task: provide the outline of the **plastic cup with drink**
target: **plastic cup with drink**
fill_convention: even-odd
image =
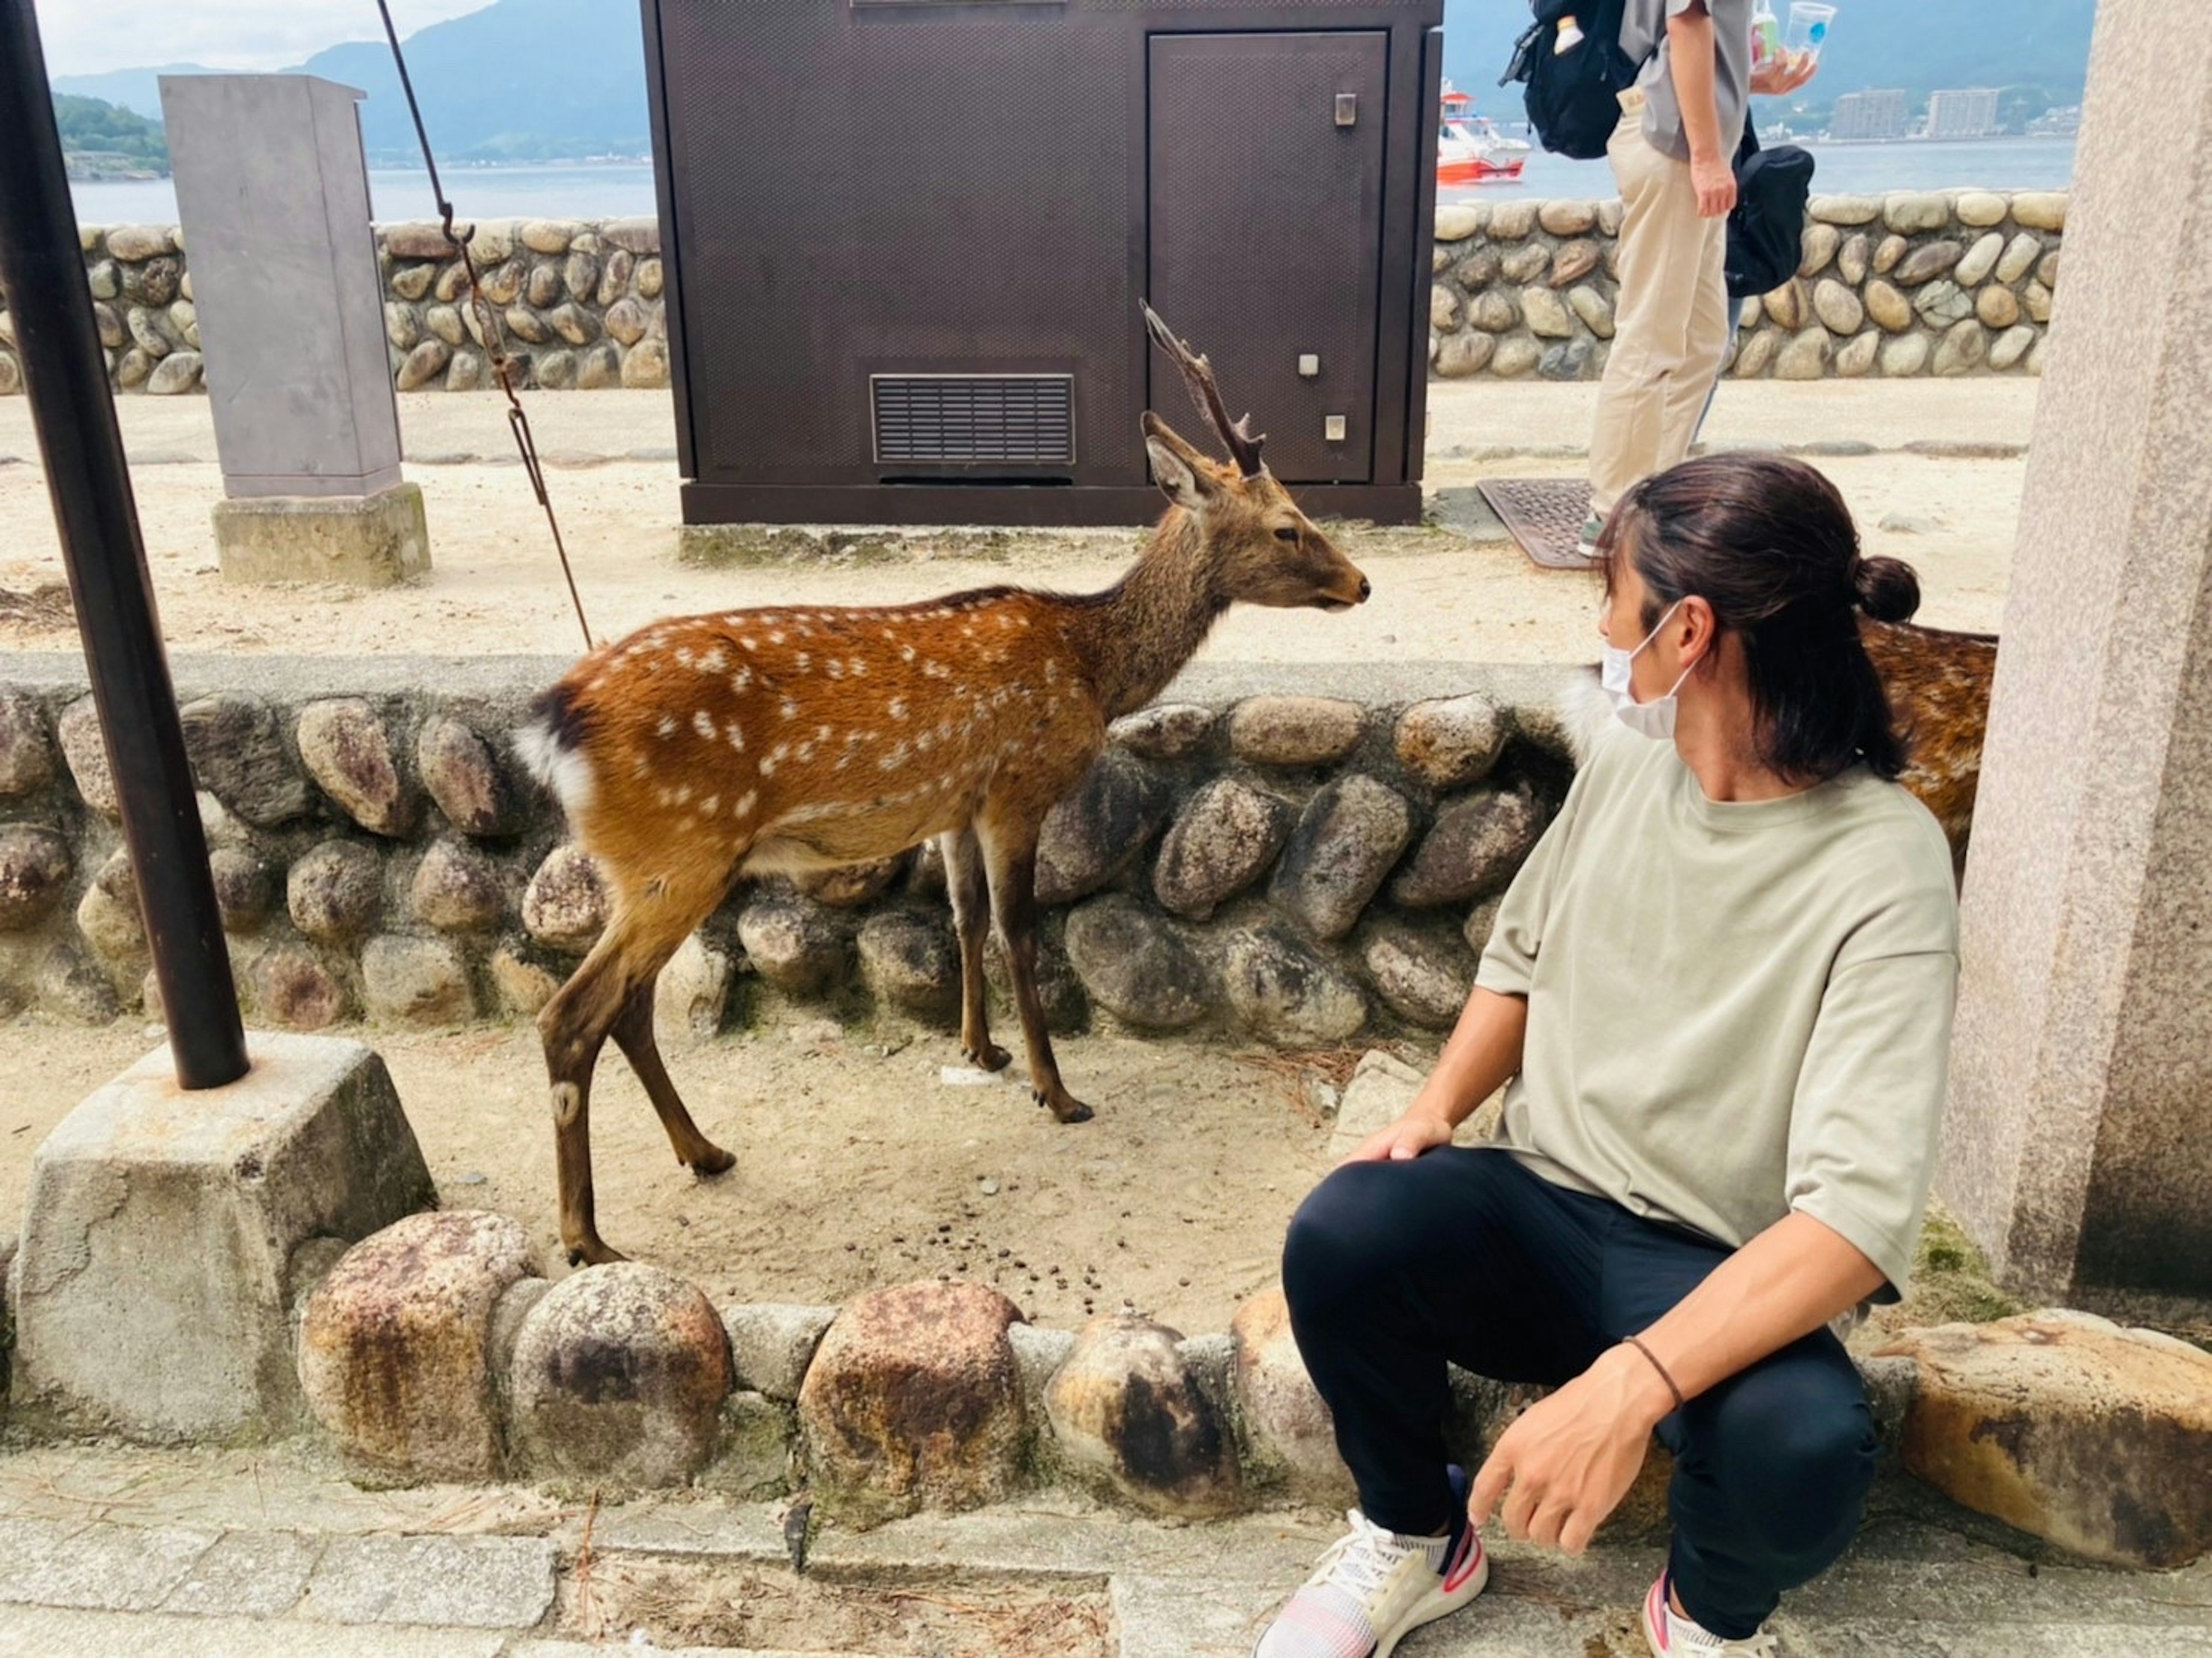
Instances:
[[[1786,29],[1765,0],[1759,0],[1752,20],[1753,64],[1755,69],[1775,67],[1791,74],[1808,73],[1817,64],[1837,8],[1809,0],[1792,0]]]

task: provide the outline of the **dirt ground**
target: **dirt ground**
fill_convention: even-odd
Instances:
[[[592,1108],[599,1226],[614,1248],[687,1276],[719,1301],[836,1303],[871,1287],[947,1273],[997,1285],[1036,1321],[1061,1328],[1129,1304],[1191,1334],[1224,1328],[1241,1300],[1274,1280],[1285,1224],[1297,1202],[1327,1170],[1328,1126],[1283,1067],[1205,1043],[1075,1035],[1056,1043],[1070,1084],[1098,1111],[1091,1124],[1056,1126],[1018,1084],[946,1084],[945,1068],[963,1069],[955,1039],[905,1026],[844,1030],[821,1019],[666,1048],[672,1071],[704,1131],[738,1156],[731,1174],[702,1181],[677,1166],[641,1088],[612,1052],[600,1065]],[[367,1034],[386,1062],[446,1206],[507,1212],[529,1228],[550,1275],[564,1272],[556,1224],[553,1139],[535,1033],[486,1028],[449,1035]],[[82,1098],[160,1043],[160,1032],[132,1020],[90,1032],[29,1015],[0,1026],[0,1217],[21,1214],[35,1145]]]
[[[125,398],[119,404],[151,570],[172,650],[344,654],[570,653],[579,638],[539,513],[510,447],[496,398],[423,393],[400,398],[410,477],[423,486],[435,568],[421,584],[373,594],[312,585],[242,590],[220,580],[209,514],[222,488],[205,398]],[[1346,529],[1338,538],[1374,581],[1375,599],[1346,616],[1243,610],[1226,616],[1200,656],[1212,661],[1432,659],[1520,662],[1589,659],[1595,594],[1587,577],[1537,571],[1483,519],[1473,488],[1484,477],[1571,476],[1582,471],[1594,386],[1457,382],[1431,387],[1431,525],[1407,530]],[[613,638],[660,615],[738,605],[892,602],[1006,580],[1074,590],[1107,586],[1137,550],[1136,531],[910,537],[890,556],[701,569],[678,560],[678,483],[668,399],[661,393],[607,392],[535,397],[531,410],[588,613],[598,635]],[[1875,452],[1815,457],[1853,506],[1869,549],[1911,561],[1924,579],[1923,620],[1940,626],[1993,629],[2000,622],[2037,381],[1987,380],[1725,386],[1706,434],[1712,443],[1870,446]],[[0,649],[76,649],[67,610],[39,594],[62,580],[62,565],[24,399],[0,399]]]

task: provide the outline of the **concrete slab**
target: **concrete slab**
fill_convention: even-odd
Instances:
[[[12,1406],[19,1419],[107,1430],[148,1441],[260,1434],[289,1428],[301,1415],[290,1343],[289,1272],[294,1250],[314,1236],[356,1240],[434,1200],[434,1188],[380,1059],[359,1042],[254,1032],[249,1075],[226,1088],[184,1093],[164,1047],[80,1104],[39,1147],[9,1297],[16,1330]]]
[[[149,1611],[161,1605],[216,1541],[215,1533],[169,1527],[143,1529],[31,1521],[0,1521],[0,1602],[119,1611]]]
[[[372,495],[323,497],[268,496],[228,499],[217,502],[211,511],[219,567],[227,582],[334,582],[364,587],[386,586],[428,574],[431,560],[422,492],[418,485],[403,483]]]
[[[310,1621],[345,1624],[436,1625],[475,1629],[533,1629],[553,1606],[556,1551],[544,1539],[434,1536],[366,1536],[331,1540],[311,1576],[299,1616]]]
[[[290,1611],[300,1600],[325,1545],[321,1538],[287,1532],[235,1532],[224,1534],[194,1562],[189,1572],[161,1603],[161,1609],[171,1612],[270,1619]]]
[[[33,1608],[0,1607],[0,1658],[56,1658],[61,1655],[159,1655],[159,1658],[501,1658],[507,1637],[501,1633],[429,1629],[316,1627],[295,1621],[161,1615],[129,1615]]]

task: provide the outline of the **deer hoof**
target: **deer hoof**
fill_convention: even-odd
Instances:
[[[720,1175],[733,1169],[736,1160],[733,1154],[717,1147],[709,1146],[703,1154],[693,1159],[690,1165],[695,1175],[702,1178]]]
[[[625,1260],[629,1258],[594,1236],[580,1245],[571,1246],[568,1251],[568,1263],[572,1267],[602,1265]]]
[[[1091,1121],[1095,1114],[1089,1106],[1071,1097],[1052,1098],[1042,1090],[1033,1090],[1033,1098],[1038,1105],[1048,1108],[1057,1121],[1065,1124],[1073,1124]]]
[[[973,1066],[988,1072],[995,1072],[1004,1069],[1012,1062],[1012,1054],[996,1045],[987,1042],[980,1048],[963,1046],[963,1055]]]

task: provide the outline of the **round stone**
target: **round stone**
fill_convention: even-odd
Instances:
[[[1568,304],[1581,321],[1600,339],[1612,339],[1615,332],[1615,322],[1612,305],[1596,288],[1585,284],[1572,288],[1567,294]]]
[[[804,872],[791,878],[800,894],[832,908],[847,909],[866,908],[889,891],[907,866],[904,854],[896,857]]]
[[[2011,369],[2022,360],[2035,345],[2039,337],[2036,329],[2024,324],[2008,329],[1990,345],[1989,363],[1993,370],[2003,371]]]
[[[2053,249],[2043,257],[2036,268],[2036,279],[2045,287],[2054,290],[2058,282],[2061,260],[2061,250]]]
[[[1774,374],[1778,380],[1802,381],[1820,380],[1826,375],[1832,347],[1832,337],[1826,329],[1816,325],[1798,333],[1782,348],[1775,361]]]
[[[173,252],[177,246],[170,229],[157,226],[127,225],[111,227],[106,233],[106,249],[112,258],[127,263],[142,262]]]
[[[1846,284],[1856,289],[1864,280],[1870,266],[1871,246],[1867,234],[1860,233],[1853,234],[1844,241],[1837,255],[1837,267],[1838,274]]]
[[[112,855],[84,893],[75,914],[78,930],[96,957],[111,963],[127,964],[135,962],[142,971],[148,942],[133,874],[127,855],[119,851]]]
[[[459,310],[451,305],[437,305],[425,308],[424,323],[428,331],[451,346],[460,347],[469,337]]]
[[[1917,376],[1925,370],[1930,354],[1930,347],[1925,336],[1916,333],[1900,336],[1888,341],[1882,348],[1880,357],[1881,373],[1885,378],[1903,378]]]
[[[617,347],[611,342],[602,341],[579,354],[576,384],[579,390],[588,391],[612,389],[619,386],[621,361]]]
[[[0,932],[24,932],[40,925],[63,903],[75,867],[68,841],[52,830],[26,825],[0,827]]]
[[[108,969],[83,953],[73,942],[58,942],[40,963],[35,986],[39,1004],[47,1011],[81,1025],[96,1026],[110,1023],[121,1015],[122,1006]]]
[[[2014,235],[2006,246],[1993,271],[1998,280],[2009,284],[2017,282],[2033,269],[2042,254],[2043,246],[2039,238],[2029,233],[2022,232]]]
[[[442,1029],[467,1022],[475,1016],[474,999],[465,964],[453,947],[440,940],[401,937],[380,937],[368,941],[362,957],[363,997],[370,1017],[383,1023],[425,1029]]]
[[[1882,203],[1879,198],[1867,196],[1821,196],[1813,197],[1808,204],[1808,213],[1815,222],[1848,227],[1869,224],[1882,215]]]
[[[449,365],[444,384],[448,392],[465,392],[477,390],[484,379],[486,366],[484,359],[473,351],[461,350],[455,353]]]
[[[1008,1298],[978,1284],[933,1282],[877,1291],[847,1303],[822,1340],[799,1392],[799,1418],[817,1491],[835,1508],[863,1519],[884,1518],[926,1507],[952,1510],[975,1507],[1009,1496],[1021,1482],[1025,1426],[1020,1370],[1007,1332],[1021,1315]]]
[[[1542,825],[1541,813],[1529,793],[1517,790],[1486,790],[1454,801],[1441,811],[1418,849],[1391,884],[1391,901],[1408,909],[1461,903],[1503,889],[1533,848]]]
[[[513,304],[520,295],[527,273],[526,263],[520,259],[511,259],[486,270],[479,260],[479,267],[483,271],[480,286],[485,300],[497,307]]]
[[[1088,996],[1117,1018],[1140,1029],[1165,1031],[1188,1028],[1214,1012],[1221,999],[1218,980],[1177,928],[1126,895],[1109,894],[1084,905],[1069,914],[1065,938],[1068,960]]]
[[[1498,202],[1491,205],[1488,228],[1490,238],[1493,242],[1518,242],[1529,236],[1536,224],[1537,203],[1524,200]]]
[[[1784,331],[1794,332],[1803,326],[1810,315],[1808,286],[1800,280],[1794,278],[1761,297],[1765,315]]]
[[[1196,1518],[1220,1515],[1233,1511],[1240,1494],[1234,1446],[1182,1353],[1179,1333],[1137,1316],[1103,1318],[1086,1325],[1045,1389],[1044,1409],[1064,1465],[1085,1479],[1152,1512]]]
[[[556,1284],[532,1306],[519,1331],[507,1376],[514,1436],[525,1461],[541,1473],[635,1490],[685,1485],[705,1467],[715,1450],[721,1407],[733,1384],[728,1337],[711,1303],[699,1289],[662,1269],[636,1262],[618,1262],[578,1271]]]
[[[487,741],[463,720],[441,714],[426,721],[417,738],[416,768],[431,799],[453,828],[468,835],[484,837],[506,836],[519,831],[526,817],[511,774]]]
[[[861,978],[878,1001],[911,1016],[933,1022],[945,1020],[958,1011],[963,969],[949,918],[898,910],[872,916],[861,927],[856,941]]]
[[[374,1467],[431,1479],[487,1479],[501,1471],[501,1438],[491,1361],[492,1328],[500,1302],[517,1284],[537,1278],[539,1269],[523,1227],[506,1216],[450,1211],[410,1216],[352,1247],[307,1298],[299,1329],[296,1367],[312,1413],[351,1458]]]
[[[1801,242],[1801,262],[1797,275],[1809,280],[1820,276],[1835,258],[1841,243],[1842,233],[1832,225],[1814,222],[1806,226]]]
[[[1497,249],[1486,244],[1479,246],[1467,255],[1453,273],[1455,280],[1471,294],[1479,294],[1498,280],[1502,270],[1501,258]]]
[[[1386,924],[1364,940],[1360,959],[1377,994],[1394,1014],[1412,1025],[1431,1030],[1448,1030],[1455,1025],[1473,988],[1475,959],[1450,935],[1432,936],[1396,924]]]
[[[533,266],[525,283],[524,298],[529,307],[541,311],[559,304],[564,290],[562,269],[557,263],[550,262]]]
[[[1216,778],[1194,793],[1170,829],[1154,870],[1153,888],[1160,904],[1170,913],[1194,921],[1206,920],[1218,906],[1260,879],[1272,865],[1289,837],[1294,812],[1289,803],[1236,778]]]
[[[389,343],[402,353],[410,350],[422,337],[418,314],[412,306],[398,301],[386,301],[384,306],[385,331]]]
[[[1993,273],[2005,250],[2005,240],[2002,234],[1991,232],[1975,241],[1960,258],[1953,272],[1954,277],[1963,288],[1977,288]]]
[[[635,288],[641,297],[648,300],[659,298],[663,292],[664,278],[662,262],[659,258],[646,258],[639,262],[635,275]]]
[[[1332,1414],[1314,1386],[1299,1354],[1281,1290],[1265,1290],[1245,1303],[1232,1319],[1233,1388],[1255,1457],[1271,1472],[1280,1470],[1295,1499],[1331,1508],[1356,1499],[1350,1476],[1336,1450]]]
[[[1771,365],[1782,337],[1777,329],[1762,329],[1746,337],[1740,337],[1732,374],[1739,379],[1757,379]]]
[[[805,900],[770,891],[757,894],[739,914],[738,938],[754,970],[770,985],[789,994],[811,998],[826,994],[843,984],[849,970],[850,953],[846,937],[821,907]]]
[[[526,1018],[534,1018],[562,986],[562,975],[509,948],[495,952],[491,963],[492,981],[501,1005],[507,1013]]]
[[[1413,704],[1401,715],[1394,732],[1394,748],[1400,762],[1424,782],[1437,789],[1460,788],[1486,775],[1502,754],[1510,733],[1510,718],[1493,701],[1479,692]]]
[[[1461,319],[1461,306],[1458,295],[1449,288],[1443,284],[1436,284],[1431,287],[1431,328],[1441,334],[1448,334],[1458,328]]]
[[[1039,904],[1060,906],[1104,888],[1143,856],[1170,816],[1174,804],[1172,787],[1153,768],[1124,751],[1109,749],[1096,760],[1081,782],[1049,811],[1040,830],[1034,891]]]
[[[1933,372],[1939,376],[1955,376],[1967,374],[1982,366],[1987,358],[1990,335],[1980,322],[1971,317],[1956,324],[1946,333],[1936,351]]]
[[[159,396],[182,395],[199,389],[204,361],[198,353],[188,350],[178,350],[163,358],[154,368],[147,381],[147,390],[150,394]]]
[[[1835,372],[1838,377],[1854,379],[1867,376],[1874,369],[1883,336],[1877,330],[1868,330],[1837,350],[1834,361]]]
[[[333,944],[348,942],[372,930],[380,912],[382,899],[381,864],[369,847],[354,842],[333,841],[319,845],[292,865],[287,878],[287,908],[295,926],[307,937]]]
[[[650,325],[650,314],[646,307],[635,298],[623,298],[611,307],[605,314],[605,324],[606,333],[625,348],[634,345],[645,337]]]
[[[1943,240],[1931,242],[1913,250],[1895,269],[1894,280],[1899,287],[1914,288],[1950,272],[1960,263],[1964,252],[1956,240]]]
[[[2012,216],[2017,224],[2027,229],[2062,233],[2065,227],[2069,197],[2065,192],[2026,192],[2014,196],[2011,202]]]
[[[2008,288],[1994,284],[1982,289],[1976,298],[1976,314],[1983,325],[1994,331],[2001,331],[2011,327],[2020,320],[2021,307],[2018,297]]]
[[[1536,367],[1541,357],[1541,349],[1534,337],[1524,331],[1516,331],[1500,337],[1492,362],[1492,373],[1500,379],[1519,379]]]
[[[345,1017],[349,1002],[343,987],[319,962],[301,950],[286,947],[270,950],[255,961],[249,977],[253,996],[264,1018],[288,1029],[307,1031],[325,1029]]]
[[[1553,288],[1561,288],[1574,283],[1597,269],[1601,261],[1601,252],[1597,242],[1587,240],[1578,240],[1562,245],[1553,257],[1548,282]]]
[[[1288,695],[1261,695],[1245,700],[1231,711],[1229,724],[1231,744],[1237,757],[1249,763],[1291,768],[1322,767],[1341,762],[1357,746],[1364,728],[1364,709],[1358,703],[1328,698]]]
[[[25,694],[0,694],[0,798],[21,797],[43,791],[52,780],[55,773],[55,757],[40,703]]]
[[[639,343],[626,354],[623,362],[622,378],[624,387],[633,389],[659,389],[667,386],[669,378],[669,362],[665,342],[658,338],[648,338]]]
[[[1890,333],[1902,333],[1912,327],[1915,319],[1912,307],[1900,290],[1886,281],[1877,278],[1866,283],[1864,294],[1865,310],[1881,328]]]
[[[1501,276],[1511,283],[1528,283],[1544,275],[1549,270],[1551,252],[1547,246],[1536,241],[1505,250],[1501,258]]]
[[[1858,296],[1845,284],[1833,277],[1824,277],[1815,285],[1813,299],[1814,311],[1822,325],[1837,335],[1847,336],[1856,334],[1865,320],[1865,307]]]
[[[1904,258],[1911,246],[1905,237],[1892,234],[1885,236],[1876,248],[1873,261],[1873,269],[1878,274],[1888,274]]]
[[[594,859],[581,847],[570,842],[554,847],[534,873],[526,889],[520,914],[528,935],[549,947],[568,954],[582,955],[596,943],[608,920],[611,901]]]
[[[1439,376],[1449,379],[1468,378],[1480,373],[1491,361],[1496,349],[1496,337],[1487,332],[1458,333],[1441,342],[1434,361]]]
[[[1546,288],[1532,286],[1522,288],[1519,300],[1523,319],[1532,333],[1543,339],[1565,339],[1572,337],[1576,331],[1574,320],[1558,295]]]
[[[179,712],[184,738],[196,780],[237,817],[258,828],[278,828],[308,815],[313,808],[313,793],[284,744],[280,719],[275,708],[258,699],[226,693],[194,700]]]
[[[544,318],[526,306],[517,305],[507,308],[503,319],[507,330],[517,338],[528,344],[546,344],[553,338],[552,331]]]
[[[264,923],[276,905],[276,882],[267,865],[253,853],[237,847],[217,847],[210,852],[209,859],[216,901],[225,931],[234,934],[252,932]]]
[[[1403,795],[1377,780],[1357,772],[1326,785],[1309,803],[1288,842],[1273,884],[1273,901],[1313,936],[1326,941],[1349,933],[1412,837],[1412,811]]]
[[[1884,198],[1883,221],[1891,231],[1904,235],[1940,231],[1948,227],[1952,212],[1949,198],[1945,194],[1922,192],[1897,192]]]
[[[1587,235],[1597,223],[1597,212],[1594,203],[1587,200],[1554,199],[1542,203],[1538,208],[1538,222],[1547,234],[1563,238]]]
[[[1980,228],[1997,225],[2002,222],[2009,208],[2006,197],[1990,191],[1968,191],[1960,194],[1954,204],[1954,213],[1960,223],[1970,228]]]
[[[532,366],[536,383],[539,388],[548,390],[564,390],[573,386],[577,374],[574,354],[564,348],[535,353],[532,359]]]
[[[568,250],[574,227],[567,222],[539,220],[526,222],[520,227],[519,234],[523,246],[533,252],[547,255],[562,255]]]
[[[1468,317],[1471,328],[1492,334],[1504,333],[1517,326],[1520,320],[1520,312],[1514,300],[1504,293],[1490,290],[1475,295],[1469,304]]]
[[[564,302],[545,315],[546,325],[562,339],[573,347],[584,347],[599,339],[601,331],[598,323],[588,311],[574,302]]]
[[[441,339],[431,338],[421,341],[408,352],[397,374],[395,382],[396,389],[404,392],[419,390],[443,373],[450,361],[452,349]]]
[[[1932,328],[1947,328],[1972,316],[1973,302],[1955,283],[1946,278],[1931,282],[1914,294],[1911,303],[1915,313]]]
[[[2053,298],[2050,290],[2039,280],[2028,282],[2021,290],[2020,296],[2022,307],[2030,320],[2038,325],[2047,324],[2051,319]]]
[[[1115,721],[1109,730],[1109,739],[1141,757],[1165,760],[1180,759],[1200,750],[1212,734],[1217,720],[1213,710],[1200,704],[1158,704]]]
[[[1448,243],[1464,241],[1483,228],[1486,211],[1480,203],[1447,203],[1439,205],[1436,210],[1434,236],[1437,241]]]
[[[301,712],[295,730],[301,760],[311,777],[351,819],[374,834],[396,837],[410,834],[416,817],[416,794],[396,760],[392,738],[375,709],[361,699],[337,699],[311,703]]]
[[[465,843],[442,838],[424,856],[410,884],[410,904],[418,919],[441,932],[471,932],[498,926],[505,919],[507,912],[506,883],[500,868],[481,853]]]
[[[1284,929],[1272,926],[1233,933],[1225,946],[1224,986],[1231,1011],[1246,1029],[1270,1042],[1291,1048],[1321,1048],[1345,1041],[1364,1027],[1369,1015],[1364,996],[1356,984],[1304,946]]]

